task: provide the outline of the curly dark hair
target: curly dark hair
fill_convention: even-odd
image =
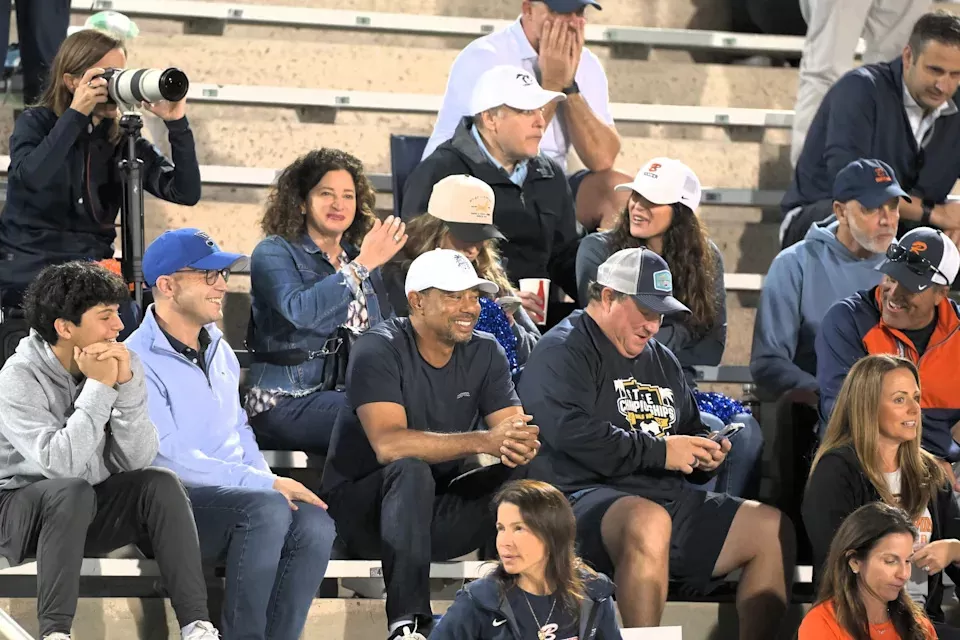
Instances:
[[[267,235],[277,235],[291,241],[298,239],[306,229],[304,210],[308,194],[329,171],[346,170],[353,177],[357,200],[357,209],[354,221],[343,235],[343,239],[357,247],[374,223],[375,194],[364,172],[362,162],[351,154],[337,149],[322,148],[303,155],[281,171],[268,197],[265,212],[261,222],[261,229]]]
[[[714,281],[717,276],[714,256],[706,230],[692,209],[681,203],[674,203],[672,221],[663,238],[663,258],[670,269],[673,278],[674,296],[691,310],[682,320],[696,336],[703,336],[716,324],[719,304],[714,289]],[[630,232],[629,203],[622,211],[614,228],[606,238],[613,252],[628,248],[636,248],[646,245],[646,241],[632,236]]]
[[[75,261],[44,268],[27,287],[22,305],[28,324],[49,344],[56,345],[59,337],[54,324],[57,319],[65,319],[79,326],[84,312],[98,305],[121,304],[130,300],[130,294],[127,286],[121,278],[105,268],[89,261]]]

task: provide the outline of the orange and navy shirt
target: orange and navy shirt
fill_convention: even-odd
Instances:
[[[823,423],[827,422],[844,379],[853,364],[866,355],[884,353],[903,357],[917,364],[921,379],[922,447],[936,456],[953,460],[960,458],[960,446],[953,441],[951,429],[960,419],[960,307],[946,297],[938,306],[936,325],[924,354],[920,356],[912,342],[904,333],[885,324],[881,319],[879,286],[835,303],[826,313],[816,339],[817,377],[820,388],[820,410]]]

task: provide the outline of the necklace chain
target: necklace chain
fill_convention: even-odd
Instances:
[[[542,628],[549,623],[554,611],[557,600],[558,599],[554,598],[551,607],[543,625],[541,625],[538,619],[527,594],[524,590],[523,592],[525,600],[537,626],[538,630],[538,640],[545,640],[545,634]]]

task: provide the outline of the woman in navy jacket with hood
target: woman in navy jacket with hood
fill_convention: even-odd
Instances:
[[[563,494],[549,484],[531,480],[521,480],[507,484],[495,497],[494,504],[497,510],[497,545],[500,561],[491,574],[470,584],[459,592],[455,601],[430,636],[431,640],[573,640],[617,640],[621,638],[613,601],[614,586],[608,578],[589,569],[574,554],[576,523],[572,510]]]

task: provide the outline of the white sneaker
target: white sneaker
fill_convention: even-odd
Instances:
[[[209,621],[197,621],[186,626],[182,631],[182,640],[220,640],[220,636],[216,628]]]
[[[60,632],[57,632],[43,637],[43,640],[71,640],[71,636]]]
[[[410,626],[405,626],[395,631],[391,636],[389,640],[399,639],[406,640],[427,640],[427,637],[416,631],[415,625],[412,630]]]

